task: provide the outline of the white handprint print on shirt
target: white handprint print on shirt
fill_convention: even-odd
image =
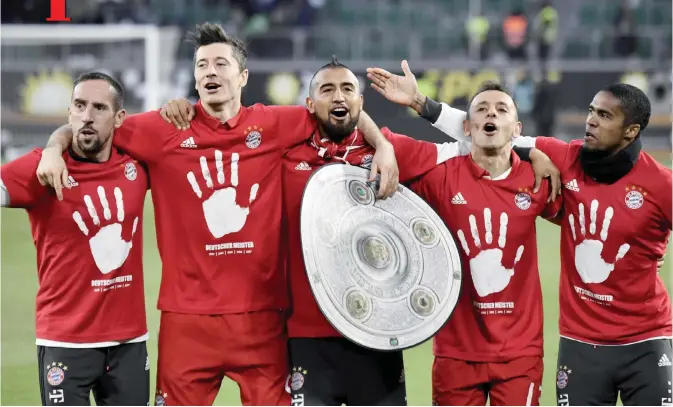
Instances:
[[[507,214],[503,212],[500,217],[500,223],[498,241],[498,248],[494,248],[482,249],[482,245],[475,215],[469,215],[470,229],[474,244],[479,251],[479,253],[469,261],[473,282],[478,295],[482,297],[499,292],[505,289],[514,273],[514,269],[507,269],[502,264],[503,249],[505,248],[508,222],[508,218]],[[488,208],[484,208],[484,238],[486,245],[491,245],[493,239],[491,215],[491,210]],[[458,229],[457,235],[466,254],[470,256],[470,250],[464,232]],[[522,244],[517,250],[514,265],[521,259],[524,249]]]
[[[238,173],[239,153],[233,153],[231,157],[231,168],[230,173],[231,187],[215,190],[210,197],[203,201],[203,210],[206,223],[211,234],[216,238],[220,238],[224,235],[240,231],[245,224],[249,211],[249,207],[240,207],[236,202],[236,188],[238,184]],[[225,176],[222,159],[222,151],[216,150],[214,154],[218,185],[223,185],[225,181]],[[201,172],[208,189],[213,190],[215,186],[205,157],[201,155],[200,160]],[[196,196],[202,199],[203,193],[194,174],[191,170],[186,176]],[[259,186],[256,182],[251,188],[249,196],[249,203],[253,202],[257,195]]]
[[[107,274],[123,265],[132,247],[132,239],[127,242],[122,239],[122,225],[125,216],[123,198],[120,188],[115,187],[114,194],[117,210],[117,214],[116,218],[117,222],[103,227],[89,240],[90,249],[96,265],[103,274]],[[103,210],[103,217],[106,222],[112,219],[112,213],[105,191],[102,186],[98,186],[97,191],[98,197]],[[89,215],[95,227],[100,227],[101,220],[92,199],[90,195],[84,195],[84,201]],[[72,216],[79,228],[85,236],[89,236],[90,231],[79,211],[75,211]],[[135,234],[138,222],[138,216],[133,221],[132,237]]]
[[[626,243],[622,244],[619,248],[614,263],[608,263],[602,258],[603,242],[607,240],[610,223],[615,212],[612,207],[606,208],[600,235],[600,240],[590,239],[586,239],[585,212],[584,204],[580,203],[578,209],[578,219],[581,237],[585,239],[577,244],[575,250],[575,266],[583,282],[587,284],[594,283],[603,283],[614,269],[615,263],[625,256],[630,249],[630,245]],[[591,203],[590,208],[590,219],[589,232],[590,236],[594,236],[596,232],[596,223],[597,213],[599,205],[598,201],[594,199]],[[568,218],[574,242],[579,240],[576,233],[574,215],[570,214]]]

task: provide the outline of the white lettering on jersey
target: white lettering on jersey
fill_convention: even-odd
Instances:
[[[205,245],[205,250],[212,256],[228,255],[239,254],[251,254],[255,244],[252,241],[248,242],[230,242],[218,244]]]
[[[592,302],[602,304],[606,302],[612,302],[614,299],[612,295],[597,294],[582,288],[574,286],[575,291],[581,296],[591,301]]]

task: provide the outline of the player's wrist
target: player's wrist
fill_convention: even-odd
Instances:
[[[522,161],[531,162],[531,155],[533,148],[523,147],[517,146],[513,146],[512,149],[519,157]],[[532,158],[535,159],[535,157]]]
[[[422,107],[420,111],[417,110],[422,118],[426,119],[431,123],[436,123],[440,116],[442,112],[442,105],[434,100],[430,98],[420,94],[418,94],[418,101],[423,101]]]
[[[413,97],[411,102],[409,106],[410,107],[416,111],[419,115],[423,115],[423,109],[426,103],[427,97],[424,95],[418,92],[416,92]]]
[[[43,156],[47,155],[54,156],[61,156],[63,152],[62,147],[60,144],[49,144],[43,149],[42,154]]]

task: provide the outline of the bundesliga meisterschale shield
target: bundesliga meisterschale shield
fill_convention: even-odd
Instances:
[[[416,346],[430,338],[445,324],[457,304],[462,280],[461,264],[457,247],[445,224],[427,203],[402,184],[392,198],[376,200],[376,186],[368,183],[369,170],[357,166],[329,163],[311,175],[304,192],[301,209],[301,235],[304,259],[309,283],[322,313],[339,332],[353,342],[367,348],[385,351],[397,351]]]

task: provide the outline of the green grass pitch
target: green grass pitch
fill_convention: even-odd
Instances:
[[[2,311],[1,316],[2,342],[2,389],[0,403],[4,405],[40,405],[38,382],[37,352],[34,343],[34,311],[37,286],[35,253],[26,213],[22,210],[1,209],[1,247],[2,251],[1,266],[2,273],[1,290]],[[538,221],[538,244],[540,273],[542,281],[545,318],[545,367],[542,396],[542,405],[555,405],[555,371],[558,336],[557,322],[558,318],[559,246],[559,228],[544,221]],[[156,303],[160,278],[160,261],[157,250],[151,200],[148,195],[144,219],[145,247],[144,260],[148,317],[150,336],[148,347],[152,360],[152,393],[154,390],[154,380],[157,351],[156,343],[159,319]],[[409,405],[431,405],[431,368],[432,362],[431,343],[427,342],[421,346],[407,351],[405,355],[408,401]],[[225,380],[215,405],[241,405],[237,386],[229,380]],[[667,263],[662,272],[671,293],[671,274]]]

